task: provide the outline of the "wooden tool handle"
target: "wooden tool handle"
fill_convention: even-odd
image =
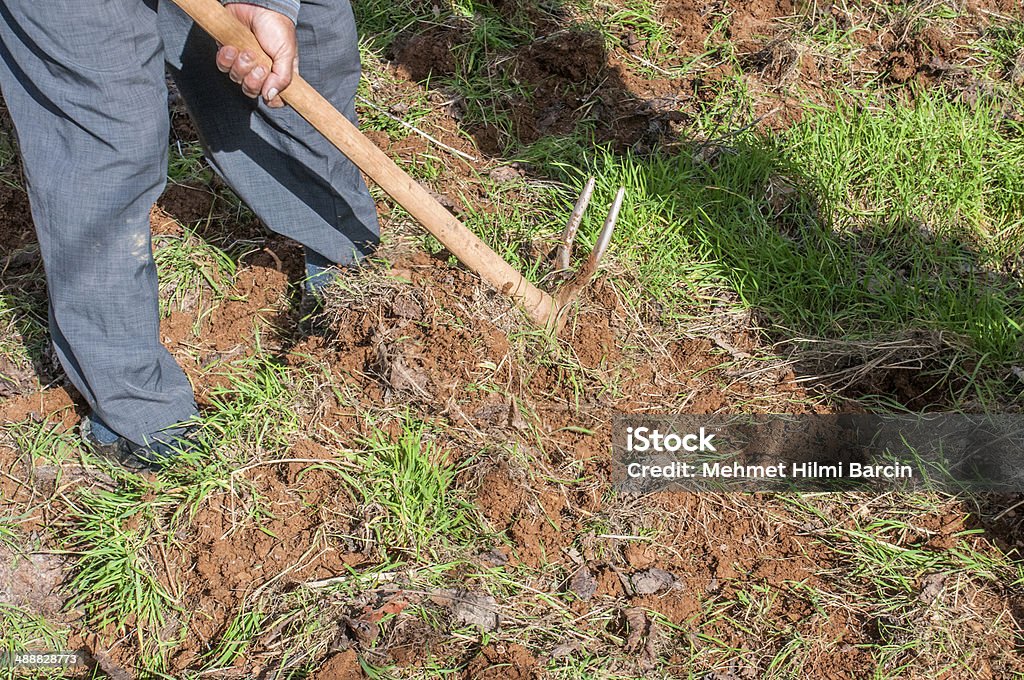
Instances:
[[[294,109],[432,234],[465,266],[473,271],[499,291],[514,298],[537,325],[548,326],[555,323],[559,310],[556,300],[532,284],[435,200],[429,193],[379,149],[307,82],[296,73],[291,83],[279,96]],[[264,52],[253,34],[216,0],[172,0],[218,42],[252,52],[269,71],[272,61]]]

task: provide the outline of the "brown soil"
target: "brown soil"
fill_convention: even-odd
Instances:
[[[194,666],[207,641],[218,639],[246,596],[275,579],[285,591],[297,583],[336,576],[346,572],[346,567],[363,561],[363,555],[352,551],[352,546],[337,543],[325,537],[327,515],[344,515],[349,502],[335,477],[318,470],[308,471],[299,478],[298,474],[305,465],[283,464],[259,469],[247,478],[252,484],[251,493],[258,494],[269,517],[256,524],[238,519],[237,499],[217,497],[199,511],[191,522],[194,532],[181,537],[183,551],[172,555],[177,583],[183,587],[181,604],[198,615],[192,618],[194,636],[176,649],[172,661],[173,667],[183,670]],[[293,448],[293,457],[330,459],[330,454],[311,442],[301,442]]]
[[[726,599],[756,583],[777,587],[796,582],[827,589],[831,555],[791,526],[766,515],[758,502],[724,504],[691,494],[659,494],[645,501],[643,524],[660,538],[657,545],[623,540],[597,540],[587,527],[588,517],[617,516],[625,510],[600,492],[610,481],[610,418],[615,412],[660,409],[690,394],[687,411],[714,413],[755,394],[772,399],[773,410],[801,412],[810,404],[788,370],[752,383],[720,370],[721,350],[707,341],[670,342],[661,353],[631,349],[623,306],[610,286],[597,281],[565,331],[561,346],[589,370],[572,378],[588,385],[579,401],[569,399],[570,377],[554,365],[538,364],[509,341],[505,329],[490,319],[519,325],[507,303],[482,289],[474,276],[421,253],[396,260],[381,289],[360,298],[338,300],[328,337],[310,337],[288,347],[287,335],[266,326],[261,332],[263,347],[277,343],[283,361],[322,366],[340,384],[355,385],[365,408],[384,402],[413,404],[424,418],[445,419],[453,424],[452,456],[475,448],[458,440],[461,429],[533,447],[532,427],[537,427],[544,447],[535,464],[555,470],[569,464],[598,486],[566,486],[531,478],[529,471],[498,459],[461,483],[476,491],[476,502],[486,520],[512,542],[504,555],[489,557],[532,568],[561,568],[566,575],[585,572],[574,587],[594,586],[571,607],[581,617],[595,607],[622,606],[622,632],[643,660],[668,648],[640,612],[654,610],[676,625],[692,626],[700,623],[703,602]],[[219,494],[203,505],[171,551],[161,557],[161,577],[193,615],[186,638],[170,659],[174,672],[197,667],[204,651],[220,637],[246,598],[266,587],[286,592],[298,583],[337,576],[369,560],[361,545],[334,537],[360,535],[359,513],[338,476],[292,463],[257,467],[244,473],[244,496],[260,496],[266,516],[257,522],[238,515],[238,498]],[[164,324],[165,341],[173,351],[188,349],[193,361],[186,366],[201,398],[224,379],[202,369],[211,361],[251,352],[257,319],[268,319],[288,331],[287,277],[274,267],[250,264],[239,273],[235,291],[240,299],[224,302],[194,334],[192,316],[183,313]],[[854,616],[824,618],[801,597],[779,598],[772,613],[808,636],[843,641],[843,647],[822,650],[819,677],[866,677],[873,665],[855,646],[874,640],[874,632]],[[407,636],[423,638],[391,596],[359,613],[371,626],[388,607],[398,613],[385,634],[346,635],[353,648],[328,656],[316,678],[359,677],[355,649],[385,654],[395,663],[416,665],[423,657],[407,653]],[[536,654],[516,644],[492,644],[468,660],[464,677],[540,677]],[[2,407],[11,419],[34,412],[71,427],[77,419],[68,395],[61,389],[6,402]],[[356,438],[363,424],[351,415],[360,405],[328,403],[321,414],[310,414],[311,429],[323,425]],[[481,365],[506,366],[510,395],[481,398],[472,388]],[[330,460],[332,452],[310,439],[297,440],[288,457]],[[740,631],[721,622],[708,630],[737,648],[759,644]],[[930,545],[940,546],[964,526],[936,517]],[[129,644],[110,654],[106,662],[130,668],[134,652]],[[624,386],[620,395],[601,394],[597,387],[614,375]],[[237,668],[244,673],[264,651],[259,640]],[[652,568],[668,585],[649,586]],[[736,345],[749,347],[752,340],[736,337]]]
[[[659,351],[639,350],[623,304],[611,286],[597,280],[563,333],[562,347],[585,371],[572,377],[556,364],[540,364],[509,341],[507,331],[521,323],[505,301],[482,289],[475,276],[421,253],[395,259],[384,289],[336,301],[328,336],[293,340],[286,271],[295,269],[296,250],[282,249],[280,272],[274,256],[257,257],[241,268],[232,294],[194,329],[197,310],[173,314],[163,323],[164,342],[186,367],[203,405],[212,389],[230,384],[208,366],[252,353],[257,332],[264,348],[277,349],[286,363],[320,365],[339,383],[355,386],[364,405],[327,403],[308,423],[359,437],[363,424],[352,412],[381,403],[413,403],[422,417],[443,419],[462,429],[535,447],[531,427],[538,428],[544,449],[536,463],[556,470],[567,464],[600,484],[595,487],[568,487],[531,478],[528,470],[499,459],[461,482],[475,491],[477,505],[492,527],[507,534],[512,544],[499,559],[531,568],[558,566],[568,574],[586,572],[573,583],[592,592],[571,606],[580,615],[609,604],[658,612],[677,625],[695,625],[707,599],[723,599],[753,584],[801,583],[828,588],[829,554],[789,525],[767,517],[757,503],[711,508],[709,499],[689,494],[660,494],[647,501],[644,524],[660,537],[658,546],[622,540],[598,543],[587,529],[588,518],[623,512],[600,492],[610,480],[610,417],[617,412],[643,412],[683,404],[689,413],[721,412],[756,395],[778,412],[803,412],[811,405],[789,369],[747,380],[722,371],[722,350],[707,340],[673,341]],[[254,468],[244,475],[248,495],[258,494],[267,514],[259,523],[239,516],[233,496],[215,496],[201,507],[175,549],[160,558],[167,570],[161,577],[193,616],[186,639],[170,659],[174,671],[196,668],[204,651],[220,637],[246,598],[265,586],[286,591],[297,583],[336,576],[369,560],[361,545],[331,537],[360,535],[358,513],[341,479],[324,471],[303,471],[305,464],[293,463]],[[809,636],[843,640],[843,648],[822,651],[821,672],[860,677],[870,672],[872,659],[858,653],[856,645],[874,640],[874,632],[855,617],[824,618],[799,597],[779,599],[774,614]],[[469,660],[465,677],[539,677],[534,653],[516,645],[491,645]],[[71,395],[61,388],[0,402],[4,419],[47,418],[71,428],[79,419]],[[399,614],[388,637],[375,638],[375,653],[386,653],[397,664],[419,663],[402,636],[424,637]],[[473,388],[481,365],[505,366],[509,394],[482,397]],[[358,677],[352,649],[330,656],[317,677]],[[309,438],[297,441],[288,457],[330,460],[332,452]],[[635,581],[653,567],[670,574],[671,587],[637,592]],[[930,546],[946,545],[964,525],[936,518]],[[725,623],[711,626],[716,636],[739,647],[757,643]],[[165,197],[154,217],[154,230],[167,229],[166,214],[174,214],[176,203]],[[123,645],[106,660],[120,668],[132,666],[133,647]],[[642,636],[635,640],[640,657],[657,653],[664,641]],[[752,350],[757,340],[740,332],[730,337],[730,347]],[[18,474],[17,450],[0,450],[2,467]],[[455,439],[448,446],[454,457],[475,449]],[[610,394],[598,388],[606,380],[619,380],[622,392]],[[586,389],[572,400],[572,385],[581,379]],[[249,658],[260,658],[258,641]]]
[[[0,183],[0,256],[6,256],[30,243],[35,241],[34,230],[27,195],[24,191]]]
[[[541,677],[538,667],[538,660],[525,647],[516,644],[504,645],[499,644],[484,647],[466,670],[464,678],[476,680],[532,680]]]
[[[357,655],[353,649],[332,655],[317,672],[313,677],[314,680],[359,680],[366,677],[362,671],[358,661]]]
[[[874,661],[857,646],[878,641],[878,630],[851,611],[827,617],[791,588],[793,583],[832,591],[835,553],[825,550],[811,528],[778,520],[785,506],[775,500],[664,493],[636,502],[606,495],[611,476],[610,420],[617,413],[671,411],[718,413],[752,408],[787,413],[823,411],[790,369],[742,363],[760,345],[756,329],[740,328],[723,340],[677,338],[672,329],[639,327],[610,282],[599,280],[587,291],[556,347],[566,361],[552,361],[545,348],[509,340],[522,319],[473,276],[438,257],[408,253],[392,256],[390,278],[376,274],[370,292],[333,301],[330,331],[320,338],[298,334],[292,300],[302,258],[295,245],[261,231],[258,225],[204,220],[220,208],[214,186],[169,188],[152,214],[153,234],[181,235],[181,223],[198,224],[203,238],[259,237],[263,246],[244,259],[230,296],[212,308],[176,311],[162,323],[163,341],[192,379],[201,408],[209,407],[212,390],[230,388],[230,380],[211,368],[253,354],[257,343],[288,365],[314,366],[358,395],[358,403],[339,403],[328,394],[305,417],[311,435],[294,441],[289,458],[330,459],[335,455],[315,438],[324,426],[352,442],[366,433],[359,412],[383,404],[412,407],[419,417],[448,425],[440,445],[455,460],[481,449],[481,441],[514,443],[530,457],[531,465],[497,456],[478,463],[460,479],[488,524],[510,541],[478,559],[483,565],[508,564],[536,571],[538,588],[577,594],[569,606],[585,629],[591,613],[615,610],[615,622],[587,632],[599,638],[618,636],[637,660],[637,677],[654,655],[672,660],[680,677],[692,672],[679,648],[697,637],[661,638],[645,612],[654,611],[681,628],[712,635],[738,648],[762,649],[768,642],[706,614],[753,586],[768,586],[783,594],[771,603],[771,616],[806,638],[824,641],[806,672],[809,678],[871,677]],[[303,582],[343,575],[373,559],[360,512],[341,478],[298,462],[253,467],[238,476],[242,497],[260,496],[265,515],[257,520],[240,514],[235,495],[215,495],[201,505],[172,549],[154,558],[160,578],[192,616],[184,642],[170,659],[172,673],[197,669],[244,603],[257,592],[287,593]],[[633,59],[645,48],[627,35],[611,54],[593,33],[567,32],[546,13],[531,9],[544,40],[512,50],[507,67],[535,95],[509,104],[517,143],[574,131],[584,114],[596,123],[597,138],[622,148],[651,149],[677,132],[732,74],[729,66],[710,67],[683,79],[639,77]],[[675,44],[688,57],[733,40],[759,93],[758,110],[783,109],[768,125],[783,124],[822,94],[837,75],[792,45],[779,19],[806,11],[806,3],[785,0],[736,3],[671,0],[658,6]],[[348,608],[337,647],[317,658],[317,680],[363,677],[357,659],[368,652],[403,666],[415,666],[446,643],[403,608],[419,595],[387,591]],[[1018,2],[970,3],[972,17],[945,33],[932,28],[904,35],[870,26],[854,36],[865,48],[857,71],[865,78],[884,73],[892,86],[908,96],[910,84],[940,85],[951,77],[965,36],[985,19],[982,7],[1019,14]],[[399,40],[391,55],[400,90],[458,69],[456,45],[468,27],[436,26]],[[62,563],[35,555],[13,563],[0,551],[0,601],[51,612],[53,587]],[[496,640],[460,661],[466,678],[541,678],[542,652]],[[0,422],[43,418],[63,428],[74,428],[83,412],[77,396],[60,386],[0,400]],[[436,187],[456,210],[494,210],[480,177],[487,165],[452,164]],[[32,244],[31,223],[24,193],[0,184],[0,258]],[[30,503],[41,481],[30,478],[22,451],[0,445],[0,509]],[[906,537],[906,544],[941,550],[953,546],[967,527],[963,512],[933,513],[916,518],[923,534]],[[274,641],[266,630],[238,662],[236,677],[255,677]],[[391,154],[411,159],[431,148],[416,135],[394,141],[379,133],[372,138]],[[478,152],[460,135],[457,105],[435,133],[447,144],[470,153]],[[984,650],[982,677],[997,678],[1011,664],[997,640]],[[472,129],[480,151],[496,156],[508,141],[495,129]],[[924,389],[896,373],[879,379],[910,402]],[[985,592],[986,606],[999,613],[1021,607],[1012,594]],[[828,13],[806,21],[863,22],[867,15],[848,16],[831,4]],[[109,659],[130,668],[137,652],[129,639]],[[74,633],[106,650],[114,638],[80,627]],[[710,36],[725,5],[732,16],[728,33]],[[476,388],[487,369],[501,389],[483,394]],[[757,677],[755,668],[739,668],[722,677]],[[1007,529],[1005,549],[1022,545]],[[16,267],[37,267],[30,253]],[[787,86],[794,81],[807,86],[801,95]],[[561,654],[577,653],[568,643],[555,648]],[[841,517],[836,522],[854,528],[855,518]],[[519,10],[495,1],[500,12]]]
[[[1020,3],[1009,0],[967,3],[964,17],[943,27],[893,24],[889,14],[869,5],[764,0],[729,4],[717,0],[671,0],[659,4],[659,21],[668,28],[668,36],[657,55],[666,68],[707,53],[709,66],[694,69],[682,78],[670,77],[667,71],[640,72],[648,45],[629,30],[608,48],[600,35],[577,27],[566,28],[565,17],[528,4],[494,2],[499,14],[512,25],[526,17],[541,38],[490,57],[531,95],[493,103],[508,110],[514,125],[511,138],[486,123],[471,131],[481,151],[499,156],[506,147],[532,143],[543,136],[571,134],[586,121],[594,123],[597,143],[611,142],[615,148],[648,151],[674,139],[733,78],[741,78],[755,97],[757,125],[778,128],[797,120],[808,103],[834,104],[836,95],[882,79],[890,85],[892,96],[903,99],[914,98],[913,84],[942,86],[953,96],[971,96],[973,81],[966,48],[995,21],[990,14],[1022,18]],[[396,41],[388,55],[399,78],[443,84],[444,77],[464,70],[454,46],[465,44],[473,26],[458,22],[454,25],[414,27]],[[853,68],[842,67],[810,46],[794,43],[800,36],[794,25],[806,30],[826,29],[853,30],[850,37],[860,52]],[[743,73],[738,72],[722,57],[729,43],[737,48]],[[727,30],[717,30],[726,18]]]

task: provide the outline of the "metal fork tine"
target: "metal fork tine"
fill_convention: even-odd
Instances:
[[[577,201],[566,226],[560,243],[557,250],[555,261],[555,266],[558,271],[566,271],[569,267],[572,248],[583,215],[593,194],[596,182],[596,178],[590,177]]]
[[[617,192],[613,202],[594,247],[588,259],[587,269],[591,268],[595,269],[603,257],[610,243],[611,237],[614,230],[625,194],[625,187],[620,187]]]
[[[557,327],[561,328],[565,321],[565,312],[570,304],[579,294],[596,272],[600,261],[603,257],[609,245],[625,195],[625,187],[619,187],[614,200],[593,249],[588,257],[571,278],[563,283],[555,293],[555,297],[560,309]]]

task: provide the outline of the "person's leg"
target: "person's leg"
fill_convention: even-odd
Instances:
[[[51,332],[57,355],[69,378],[104,424],[137,445],[174,434],[160,431],[197,413],[191,387],[180,367],[160,343],[157,280],[151,249],[149,213],[165,182],[168,126],[163,61],[154,7],[138,0],[109,0],[101,3],[0,1],[0,86],[15,126],[48,285]]]
[[[289,107],[271,109],[262,102],[250,99],[215,66],[215,43],[171,2],[161,0],[160,13],[167,58],[174,78],[198,130],[211,164],[268,227],[305,245],[310,272],[329,263],[353,265],[372,252],[380,239],[374,202],[357,168]],[[303,1],[298,19],[299,73],[355,123],[354,98],[360,75],[358,44],[351,8],[346,0]]]

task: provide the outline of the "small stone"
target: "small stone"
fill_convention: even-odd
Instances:
[[[408,296],[401,296],[394,299],[391,304],[391,312],[395,317],[418,321],[422,319],[424,314],[422,306],[414,299]]]
[[[637,595],[650,595],[670,588],[675,584],[676,580],[675,576],[668,572],[658,568],[651,568],[644,571],[638,572],[629,577],[632,588]]]
[[[934,573],[926,576],[922,579],[921,585],[921,589],[918,595],[918,600],[925,604],[931,604],[940,596],[945,586],[946,575],[938,573]]]
[[[581,646],[577,641],[568,642],[560,644],[550,651],[550,658],[555,659],[566,657],[571,655],[580,650]]]
[[[502,566],[508,563],[508,556],[502,551],[498,549],[492,549],[492,550],[482,553],[477,558],[482,565],[489,567],[495,567]]]
[[[463,590],[446,590],[431,598],[435,603],[446,607],[450,612],[454,621],[463,625],[475,626],[484,631],[495,631],[499,626],[499,617],[497,603],[493,597],[485,593],[480,593]]]
[[[400,391],[405,390],[422,395],[428,395],[429,377],[425,371],[400,355],[393,358],[388,376],[388,382],[393,389]]]
[[[589,600],[594,596],[597,590],[597,580],[587,567],[580,567],[571,578],[569,584],[569,590],[576,595],[582,600]]]
[[[490,171],[489,176],[491,180],[497,183],[507,183],[521,178],[523,174],[521,170],[512,166],[501,166]]]
[[[347,629],[346,636],[363,646],[370,646],[379,637],[380,631],[379,626],[375,623],[361,619],[357,619],[348,617],[344,617],[342,621]]]

